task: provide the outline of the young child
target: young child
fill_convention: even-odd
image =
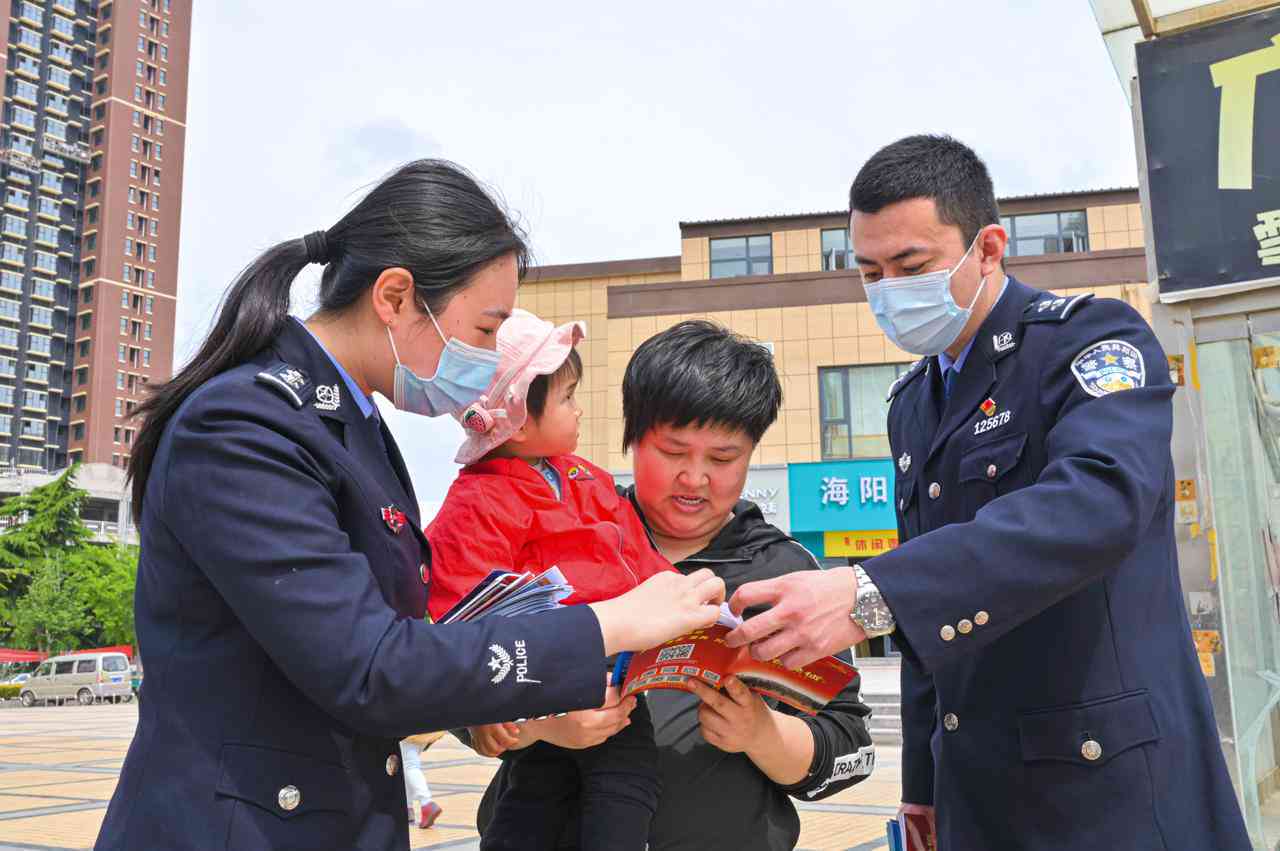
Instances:
[[[630,501],[619,497],[609,474],[575,455],[582,411],[573,397],[583,370],[575,345],[586,335],[584,322],[556,326],[518,309],[498,330],[499,365],[493,383],[482,398],[458,417],[470,434],[454,459],[464,465],[427,533],[434,555],[428,587],[428,605],[432,619],[439,619],[494,568],[536,572],[557,566],[575,590],[565,604],[596,602],[622,594],[655,573],[674,568],[654,549]],[[542,742],[503,755],[510,763],[510,782],[482,839],[482,849],[553,849],[572,810],[579,811],[579,845],[584,851],[644,849],[660,791],[652,727],[644,702],[640,700],[628,726],[603,744],[580,750],[564,749]],[[553,676],[550,664],[540,676]]]

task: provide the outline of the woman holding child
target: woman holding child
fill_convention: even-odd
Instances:
[[[384,180],[329,230],[282,243],[255,260],[232,285],[208,338],[194,359],[141,406],[144,419],[129,467],[142,546],[136,593],[137,634],[149,667],[138,727],[98,840],[99,849],[394,849],[409,844],[398,740],[422,731],[597,707],[604,701],[606,656],[651,646],[715,620],[724,585],[707,570],[687,576],[664,570],[620,596],[532,616],[441,626],[426,623],[426,581],[439,566],[421,532],[412,485],[394,441],[370,399],[377,390],[403,410],[430,416],[459,413],[478,398],[494,377],[496,332],[511,313],[527,252],[522,236],[494,200],[464,171],[444,161],[411,162]],[[291,282],[310,262],[323,265],[319,312],[303,323],[288,315]],[[490,662],[519,648],[529,660],[525,677],[497,677]]]
[[[856,679],[814,717],[761,698],[731,677],[720,691],[695,683],[696,694],[656,690],[598,709],[518,725],[502,724],[471,728],[470,737],[479,753],[503,756],[504,764],[486,793],[478,817],[483,849],[648,848],[652,851],[771,851],[794,848],[801,830],[793,798],[811,801],[835,794],[871,775],[875,759]],[[818,567],[806,549],[765,520],[757,506],[740,498],[753,451],[778,414],[782,391],[770,354],[762,347],[709,322],[682,322],[643,343],[630,361],[623,381],[624,446],[633,452],[635,486],[622,494],[622,508],[608,501],[598,485],[608,474],[570,455],[577,431],[566,427],[552,457],[531,450],[528,437],[558,430],[555,420],[508,390],[486,394],[486,422],[508,424],[487,443],[472,437],[458,460],[513,458],[533,497],[544,499],[547,514],[560,517],[582,493],[591,493],[618,518],[638,514],[660,553],[685,575],[711,568],[731,591],[742,584]],[[556,770],[570,752],[579,766],[613,765],[607,811],[644,806],[637,779],[656,775],[661,795],[650,801],[648,832],[636,835],[633,819],[624,844],[600,842],[598,788],[590,771]],[[489,544],[463,534],[478,527],[465,509],[480,464],[464,469],[427,536],[451,551]],[[534,567],[551,557],[572,563],[572,541],[525,514],[513,515],[502,541]],[[541,377],[553,401],[570,406],[578,372],[565,352],[573,324],[554,330],[543,322],[545,340],[561,340]],[[499,348],[510,361],[519,362],[518,350],[546,349],[519,337],[515,318],[499,332]],[[558,470],[581,469],[591,476],[590,483],[563,482],[556,492],[531,471],[547,465]],[[580,568],[589,581],[609,572],[609,558]],[[454,569],[467,561],[457,557],[443,562]],[[624,525],[629,537],[644,534]]]

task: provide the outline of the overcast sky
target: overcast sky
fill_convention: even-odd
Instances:
[[[971,145],[988,161],[1000,196],[1136,185],[1130,113],[1086,0],[897,0],[891,3],[734,0],[605,4],[597,2],[471,3],[371,0],[351,4],[320,0],[196,0],[193,30],[176,349],[179,364],[195,351],[227,283],[262,248],[332,224],[369,183],[406,159],[438,155],[460,162],[498,189],[530,229],[538,262],[558,263],[678,254],[678,220],[843,209],[853,173],[875,149],[909,132],[948,132]],[[394,423],[423,502],[438,501],[456,469],[449,463],[460,433],[452,423],[400,417]],[[307,313],[314,295],[314,274],[296,287],[295,312]]]

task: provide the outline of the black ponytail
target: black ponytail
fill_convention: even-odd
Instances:
[[[411,271],[418,294],[432,311],[439,313],[480,268],[499,257],[514,255],[522,278],[529,261],[524,233],[497,201],[463,168],[443,160],[419,160],[405,165],[378,184],[331,229],[274,246],[241,272],[228,291],[214,326],[195,357],[168,382],[158,387],[134,412],[143,420],[129,462],[134,517],[140,519],[147,480],[166,424],[189,395],[209,379],[250,359],[279,336],[289,315],[291,285],[299,272],[311,262],[325,262],[320,289],[320,311],[337,314],[355,302],[386,268],[401,267]]]

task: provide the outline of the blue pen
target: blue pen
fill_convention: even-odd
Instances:
[[[625,678],[633,653],[629,651],[624,651],[618,655],[617,659],[610,678],[610,684],[614,686],[620,686]]]

